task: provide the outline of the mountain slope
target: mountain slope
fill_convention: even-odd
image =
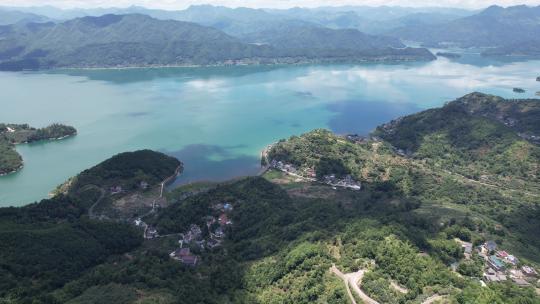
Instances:
[[[49,18],[39,15],[27,12],[22,12],[14,10],[10,10],[4,9],[0,7],[0,26],[18,23],[42,22],[49,22]]]
[[[397,37],[408,40],[418,41],[430,46],[442,46],[448,44],[456,45],[462,47],[502,47],[519,46],[522,44],[527,44],[533,41],[537,41],[540,34],[540,6],[534,7],[523,6],[503,8],[498,6],[492,6],[477,14],[438,25],[427,26],[419,25],[406,26],[389,32],[388,34]]]
[[[533,143],[539,131],[537,122],[540,114],[540,100],[505,100],[499,97],[477,93],[472,93],[447,104],[443,108],[429,110],[401,118],[379,127],[374,133],[415,158],[424,159],[429,163],[477,180],[490,180],[494,183],[504,185],[512,185],[517,188],[538,187],[540,180],[540,147]]]
[[[373,49],[396,48],[401,48],[406,47],[397,39],[388,37],[368,35],[354,29],[346,29],[338,30],[312,26],[292,26],[284,25],[270,30],[259,32],[244,36],[243,40],[247,42],[268,44],[276,47],[284,49],[288,48],[293,49],[297,49],[309,47],[316,49]]]
[[[300,49],[291,50],[272,46],[262,46],[245,43],[214,28],[201,26],[193,23],[169,20],[158,20],[147,16],[134,14],[135,15],[105,15],[98,17],[86,17],[70,20],[59,24],[49,23],[36,23],[22,24],[0,27],[0,70],[12,70],[46,68],[79,67],[152,66],[181,65],[206,65],[248,63],[254,64],[311,62],[316,61],[330,62],[338,60],[347,61],[388,60],[430,60],[434,58],[430,52],[424,49],[394,49],[373,47],[367,48],[350,48],[343,52],[336,52],[334,48],[312,49],[307,45]],[[357,34],[352,37],[346,35],[337,39],[336,43],[345,40],[354,39],[353,45],[361,45],[370,40],[375,41],[379,38]],[[324,39],[319,35],[317,39]]]
[[[175,21],[162,21],[141,15],[106,15],[99,17],[85,17],[68,21],[60,24],[31,24],[13,27],[4,31],[8,34],[0,43],[5,52],[18,48],[19,52],[8,59],[35,62],[41,66],[61,67],[66,66],[99,66],[132,65],[140,63],[153,64],[200,64],[213,63],[229,59],[237,59],[251,57],[256,50],[263,54],[264,50],[243,43],[215,29],[205,27],[194,24]]]

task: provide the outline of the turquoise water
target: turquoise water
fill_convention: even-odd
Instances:
[[[367,133],[379,124],[401,115],[440,105],[472,91],[480,91],[510,97],[533,97],[540,85],[535,79],[540,68],[540,61],[505,62],[491,61],[472,54],[455,61],[440,59],[435,62],[388,65],[376,64],[269,67],[186,68],[71,71],[57,71],[53,73],[0,73],[0,122],[27,123],[39,127],[55,122],[73,125],[79,130],[78,136],[62,141],[17,146],[25,161],[25,167],[16,174],[0,177],[0,206],[21,205],[45,198],[50,191],[71,176],[119,152],[148,148],[171,154],[185,162],[185,173],[177,180],[177,184],[198,180],[219,180],[256,173],[259,168],[259,153],[264,146],[277,140],[317,128],[328,128],[340,133]],[[528,89],[526,94],[512,93],[513,86]]]

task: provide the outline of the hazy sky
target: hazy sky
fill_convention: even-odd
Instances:
[[[470,8],[482,8],[494,4],[505,6],[521,4],[536,5],[540,5],[540,0],[432,0],[341,0],[337,1],[325,0],[0,0],[0,5],[13,6],[52,5],[64,8],[70,8],[77,7],[81,8],[98,7],[121,7],[133,5],[139,5],[152,8],[175,9],[182,9],[193,4],[207,4],[222,5],[232,7],[236,7],[240,6],[258,8],[285,8],[298,6],[303,7],[329,6],[352,5],[368,5],[372,6],[385,5],[414,6],[444,6]]]

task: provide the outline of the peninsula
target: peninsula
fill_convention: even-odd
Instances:
[[[20,154],[15,149],[15,144],[28,143],[44,140],[58,140],[77,134],[76,128],[60,124],[53,124],[44,128],[35,129],[26,124],[8,124],[0,123],[0,175],[4,175],[18,171],[23,167],[23,160]]]

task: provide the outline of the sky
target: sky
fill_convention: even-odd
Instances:
[[[0,0],[0,6],[37,6],[50,5],[63,8],[83,8],[106,7],[126,7],[132,5],[138,5],[150,8],[171,9],[183,9],[191,5],[204,4],[209,4],[233,7],[274,8],[307,7],[328,6],[359,5],[378,6],[382,5],[397,6],[410,6],[414,7],[429,6],[436,7],[434,6],[469,8],[475,9],[482,8],[495,4],[503,6],[508,6],[521,4],[534,5],[540,5],[540,0],[435,0],[338,0],[233,0]]]

